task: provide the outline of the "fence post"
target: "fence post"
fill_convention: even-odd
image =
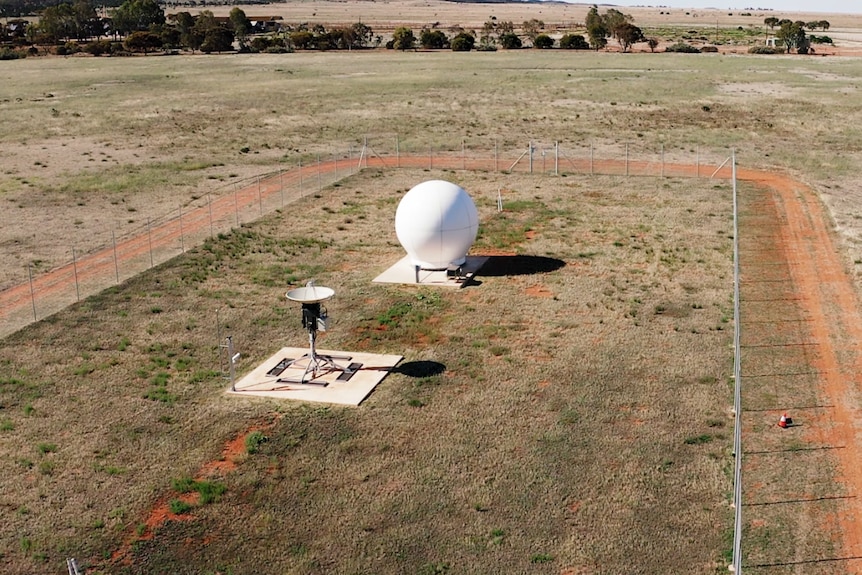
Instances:
[[[734,269],[734,378],[735,382],[734,399],[734,459],[735,463],[734,476],[734,535],[731,571],[741,575],[742,554],[741,549],[742,527],[742,475],[741,468],[742,460],[741,431],[741,384],[740,309],[740,293],[738,207],[735,152],[735,148],[732,152],[733,223],[734,227],[733,249]]]
[[[80,302],[80,293],[78,275],[77,270],[76,255],[76,251],[74,247],[72,247],[73,264],[74,280],[75,278],[76,295],[77,301]]]
[[[238,184],[236,184],[234,190],[235,209],[236,227],[240,227],[240,221],[238,207]]]
[[[628,144],[626,141],[625,148],[625,175],[629,177],[629,149]]]
[[[28,273],[29,283],[33,313],[34,321],[37,321],[37,316],[35,302],[35,298],[32,275],[31,262],[28,262]]]
[[[532,142],[530,141],[528,145],[529,145],[528,151],[529,153],[529,173],[532,174],[533,172],[533,151]]]
[[[555,140],[555,165],[554,172],[555,176],[559,176],[559,142]]]
[[[494,161],[495,171],[499,172],[498,159],[498,144],[496,139],[495,138],[494,145]]]
[[[112,239],[113,251],[115,267],[116,282],[118,285],[120,281],[119,274],[118,265],[117,248],[116,244],[115,233],[112,229]]]
[[[148,240],[150,256],[151,264],[151,268],[154,267],[154,263],[152,243],[151,225],[151,221],[148,216],[147,222],[147,226]]]
[[[700,162],[699,149],[699,145],[696,149],[696,177],[699,178],[700,176]]]

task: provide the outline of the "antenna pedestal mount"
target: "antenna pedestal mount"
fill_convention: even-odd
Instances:
[[[337,371],[345,371],[345,368],[337,364],[335,360],[343,360],[348,361],[352,358],[345,356],[319,355],[316,350],[316,340],[318,331],[326,331],[328,324],[328,316],[325,309],[320,303],[334,297],[334,291],[329,288],[315,285],[311,282],[305,287],[288,291],[286,296],[289,300],[298,302],[302,304],[302,325],[308,333],[309,339],[309,352],[297,359],[292,361],[287,367],[305,367],[302,376],[297,378],[293,377],[279,378],[278,383],[294,383],[327,386],[328,382],[317,379],[321,376]]]

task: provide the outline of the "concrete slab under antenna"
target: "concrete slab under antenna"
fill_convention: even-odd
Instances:
[[[408,255],[400,260],[375,278],[372,282],[379,283],[391,283],[421,285],[428,285],[459,288],[469,284],[478,271],[488,260],[490,256],[467,256],[465,262],[461,267],[461,277],[459,278],[449,275],[446,270],[428,270],[420,269],[417,277],[416,269]]]
[[[228,395],[256,396],[303,401],[349,405],[359,405],[403,358],[403,356],[326,350],[317,350],[318,355],[349,357],[349,360],[337,360],[345,366],[358,363],[362,365],[346,381],[338,378],[345,372],[338,370],[323,374],[315,380],[315,384],[287,382],[278,382],[279,379],[300,379],[303,373],[303,366],[293,366],[276,375],[269,374],[284,358],[293,359],[300,358],[309,351],[308,348],[285,347],[274,354],[249,373],[237,381],[234,387],[227,390]]]

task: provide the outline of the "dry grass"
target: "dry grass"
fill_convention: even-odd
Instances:
[[[194,475],[200,463],[216,457],[223,442],[259,419],[276,419],[259,451],[223,479],[229,490],[217,502],[195,509],[193,521],[169,522],[133,548],[134,565],[108,572],[435,572],[434,568],[473,572],[588,570],[595,573],[711,572],[721,564],[722,535],[729,524],[727,464],[730,421],[721,413],[728,400],[727,374],[729,250],[728,187],[703,180],[513,176],[486,173],[371,170],[353,178],[322,198],[307,198],[297,210],[318,220],[317,233],[283,215],[266,218],[7,339],[2,354],[4,432],[3,465],[15,471],[0,479],[9,518],[2,528],[4,572],[24,573],[74,554],[93,568],[143,522],[155,498],[170,493],[172,480]],[[344,409],[224,398],[215,355],[217,309],[224,333],[232,333],[250,365],[284,343],[302,345],[303,335],[283,293],[288,275],[298,284],[313,276],[339,293],[330,307],[336,325],[325,337],[326,347],[402,352],[408,361],[441,363],[442,373],[393,373],[360,409]],[[401,254],[390,227],[399,194],[419,180],[440,176],[463,184],[477,199],[485,231],[480,243],[561,262],[546,274],[491,266],[479,285],[455,292],[369,284],[371,277]],[[509,210],[496,214],[493,195],[505,185]],[[393,312],[402,319],[388,329],[381,327]],[[56,446],[49,454],[40,452],[42,442]],[[511,236],[514,225],[530,233]]]
[[[638,153],[656,156],[662,144],[669,158],[683,154],[689,162],[698,148],[719,163],[734,146],[744,166],[775,166],[796,172],[829,186],[838,221],[852,236],[858,210],[852,206],[856,186],[859,108],[850,94],[860,75],[853,59],[768,58],[651,54],[633,55],[523,51],[488,54],[379,53],[211,56],[187,57],[32,59],[8,63],[0,87],[0,109],[4,113],[3,169],[0,175],[0,203],[3,207],[0,247],[7,263],[0,271],[0,287],[27,281],[27,262],[34,262],[37,273],[70,261],[72,247],[80,254],[110,243],[112,230],[119,239],[210,194],[226,194],[255,175],[352,151],[355,157],[366,135],[374,146],[393,151],[397,136],[403,152],[425,153],[428,149],[493,148],[495,141],[501,150],[523,149],[528,139],[552,149],[555,140],[568,149],[613,148],[618,159],[626,142]]]

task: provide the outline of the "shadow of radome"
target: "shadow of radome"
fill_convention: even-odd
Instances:
[[[542,274],[555,271],[567,265],[563,260],[541,256],[521,255],[505,255],[501,256],[490,256],[488,260],[477,273],[476,276],[495,277]]]

